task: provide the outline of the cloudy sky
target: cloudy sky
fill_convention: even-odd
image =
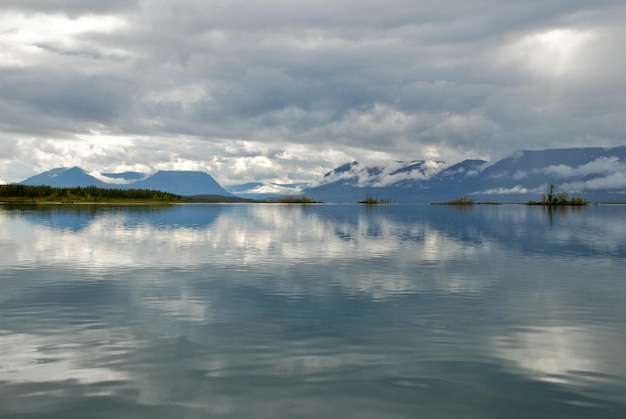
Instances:
[[[626,3],[622,0],[437,0],[262,0],[0,0],[0,181],[13,182],[54,167],[79,165],[83,169],[109,171],[173,169],[204,170],[224,184],[258,180],[291,182],[315,180],[330,169],[351,160],[373,163],[392,160],[441,159],[453,164],[467,157],[494,160],[520,149],[624,145],[626,128],[626,54]]]

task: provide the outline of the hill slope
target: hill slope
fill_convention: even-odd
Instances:
[[[143,180],[132,183],[127,185],[128,187],[146,189],[150,189],[173,193],[184,196],[201,195],[215,195],[230,196],[232,195],[223,188],[207,173],[196,171],[158,171],[153,175]]]
[[[37,186],[43,185],[62,188],[77,187],[86,187],[90,186],[107,187],[107,184],[88,174],[84,170],[77,167],[73,167],[71,168],[56,168],[29,178],[19,183],[22,185]]]
[[[481,160],[467,160],[446,168],[443,162],[425,161],[404,163],[395,162],[386,167],[367,167],[354,162],[343,165],[326,174],[321,180],[304,191],[305,195],[316,200],[331,202],[355,202],[361,200],[367,195],[377,198],[383,198],[398,202],[424,203],[449,200],[462,195],[469,195],[478,200],[488,200],[502,202],[524,202],[536,199],[546,192],[550,184],[554,184],[556,189],[584,195],[588,200],[607,201],[626,201],[626,147],[602,148],[584,148],[553,149],[537,151],[519,151],[491,165]]]
[[[114,173],[103,174],[103,179],[110,178],[111,182],[105,182],[94,177],[77,167],[71,168],[58,168],[33,176],[19,183],[32,186],[43,185],[65,188],[95,186],[103,188],[132,189],[146,189],[162,191],[184,196],[199,195],[213,195],[232,196],[207,173],[195,171],[160,171],[148,177],[141,173],[136,172]]]

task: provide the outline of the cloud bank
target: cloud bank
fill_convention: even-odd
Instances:
[[[51,2],[39,0],[1,0],[0,11],[0,178],[13,182],[54,167],[73,166],[110,171],[176,169],[207,171],[224,184],[260,180],[288,183],[313,180],[342,163],[424,159],[456,161],[471,157],[493,160],[518,149],[621,145],[626,127],[626,58],[614,53],[626,42],[626,4],[616,0],[591,3],[578,0],[531,1],[525,2],[482,0],[417,3],[406,0],[338,1],[229,1],[166,0],[120,1],[70,0]]]

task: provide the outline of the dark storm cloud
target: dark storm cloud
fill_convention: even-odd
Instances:
[[[623,79],[626,59],[615,53],[626,40],[626,30],[622,29],[626,8],[621,1],[588,2],[569,0],[514,2],[489,0],[424,2],[404,1],[172,1],[112,2],[78,1],[52,2],[32,1],[0,1],[6,11],[0,38],[7,64],[0,64],[0,103],[3,132],[35,134],[42,139],[101,132],[132,138],[131,148],[157,143],[169,157],[187,155],[186,149],[198,150],[198,165],[221,157],[268,158],[277,167],[258,167],[259,173],[292,172],[295,166],[324,171],[338,159],[366,158],[374,152],[389,158],[441,158],[451,161],[466,157],[496,158],[518,149],[622,144],[626,118],[626,84]],[[307,163],[290,151],[291,161],[270,153],[291,147],[309,155],[316,149],[329,154]],[[246,177],[223,164],[224,177]]]

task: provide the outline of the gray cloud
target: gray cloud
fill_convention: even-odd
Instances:
[[[85,14],[103,14],[117,12],[134,8],[138,6],[139,0],[108,0],[104,2],[100,2],[91,0],[56,0],[52,2],[47,0],[1,0],[0,5],[2,8],[39,13],[56,13],[65,14],[69,16],[75,16]]]
[[[202,167],[223,181],[254,180],[255,176],[275,181],[312,180],[344,161],[443,159],[452,162],[467,158],[493,159],[520,149],[622,144],[626,124],[626,83],[623,79],[626,58],[614,53],[626,40],[626,7],[619,1],[496,2],[492,0],[454,1],[420,4],[406,0],[382,1],[227,2],[173,1],[118,2],[72,1],[51,2],[29,0],[0,2],[0,142],[32,146],[25,156],[3,153],[0,163],[0,177],[20,181],[13,169],[18,158],[34,172],[69,159],[53,154],[81,143],[70,163],[92,169],[124,167]]]

